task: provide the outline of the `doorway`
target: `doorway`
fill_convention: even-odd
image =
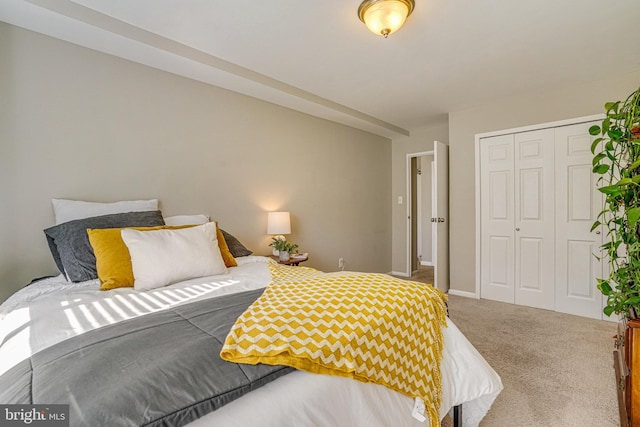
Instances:
[[[417,274],[422,277],[433,277],[432,284],[442,291],[447,291],[449,287],[448,234],[448,148],[445,144],[435,141],[433,150],[407,154],[407,222],[407,276]]]
[[[432,188],[434,179],[432,174],[434,157],[432,153],[428,155],[412,157],[411,162],[412,189],[411,196],[412,216],[411,251],[411,273],[414,274],[423,267],[433,267],[433,249],[434,243],[431,218],[435,217]]]

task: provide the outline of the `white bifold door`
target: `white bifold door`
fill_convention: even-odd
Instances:
[[[602,300],[596,286],[596,277],[602,277],[602,265],[594,256],[601,243],[599,230],[590,231],[591,225],[600,209],[602,200],[595,188],[595,178],[591,172],[590,144],[593,138],[588,134],[590,123],[509,134],[480,139],[480,252],[480,293],[483,298],[592,317],[601,318]]]
[[[515,304],[547,309],[554,308],[554,206],[554,145],[553,130],[545,130],[514,134],[515,152]]]
[[[595,257],[600,254],[602,242],[602,226],[592,231],[591,227],[603,206],[603,196],[597,189],[597,175],[592,173],[592,155],[590,149],[593,138],[587,131],[591,123],[568,126],[555,129],[556,141],[556,261],[556,311],[600,319],[602,314],[603,296],[596,287],[597,279],[608,273],[607,266]]]
[[[543,130],[489,138],[481,143],[481,156],[482,172],[481,177],[482,205],[482,284],[481,295],[485,298],[545,309],[554,309],[554,181],[554,145],[553,130]]]
[[[515,303],[515,291],[514,278],[515,262],[514,239],[515,235],[514,200],[515,195],[514,184],[514,136],[510,134],[488,138],[480,140],[481,189],[481,243],[480,247],[481,279],[481,297],[488,299],[505,302]]]

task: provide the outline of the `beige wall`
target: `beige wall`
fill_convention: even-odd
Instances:
[[[390,202],[392,206],[392,231],[393,235],[392,248],[392,272],[407,274],[407,193],[407,154],[429,151],[433,150],[433,142],[436,140],[444,143],[448,142],[448,124],[446,119],[441,122],[411,130],[411,136],[394,138],[392,148],[392,194]],[[403,197],[403,205],[397,203],[398,195]]]
[[[56,273],[42,230],[54,223],[50,198],[67,198],[100,201],[159,198],[165,215],[206,213],[258,254],[269,253],[265,213],[270,210],[290,210],[293,232],[289,239],[299,244],[302,251],[311,253],[308,265],[325,270],[336,270],[338,257],[344,257],[347,269],[383,272],[391,270],[391,144],[390,140],[67,43],[0,23],[0,301],[36,276]]]
[[[467,110],[450,112],[449,119],[450,173],[450,289],[467,292],[475,292],[475,219],[475,164],[474,139],[476,134],[603,113],[604,102],[623,99],[640,85],[640,72],[630,75],[626,75],[601,81],[579,84],[557,90],[514,97]]]

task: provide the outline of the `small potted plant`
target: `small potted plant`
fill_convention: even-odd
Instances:
[[[297,253],[298,247],[300,247],[296,244],[292,243],[280,238],[274,237],[269,245],[279,252],[279,260],[284,262],[289,261],[291,253]]]

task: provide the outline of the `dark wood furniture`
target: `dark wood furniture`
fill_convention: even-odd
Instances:
[[[640,319],[622,320],[618,326],[618,334],[615,338],[613,355],[620,417],[620,423],[621,427],[640,427]]]
[[[300,258],[296,258],[295,260],[292,256],[288,261],[280,261],[279,257],[277,256],[272,256],[274,255],[270,256],[270,257],[280,264],[285,265],[298,266],[299,264],[308,260],[308,257]]]

